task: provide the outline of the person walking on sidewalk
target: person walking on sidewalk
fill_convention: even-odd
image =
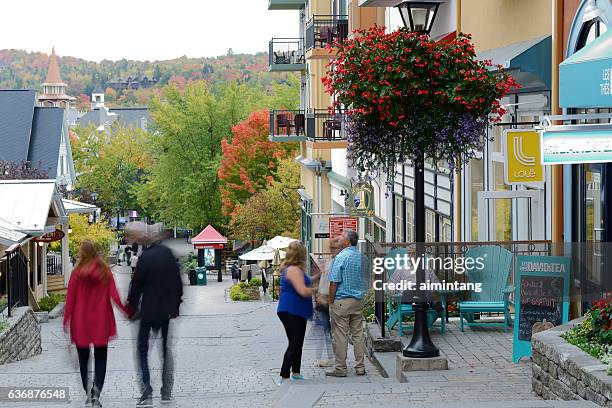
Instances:
[[[139,308],[141,317],[137,342],[137,348],[142,378],[142,395],[136,407],[152,407],[152,398],[153,390],[150,383],[150,375],[148,361],[149,337],[151,329],[156,334],[161,328],[162,340],[162,352],[163,360],[161,398],[162,404],[171,401],[171,394],[173,386],[173,362],[170,347],[168,343],[170,320],[178,316],[183,291],[179,268],[170,249],[157,242],[145,249],[139,257],[134,276],[131,283],[128,298],[128,306],[132,316]]]
[[[367,289],[367,264],[365,256],[357,250],[358,237],[355,231],[346,228],[339,240],[339,245],[342,249],[335,259],[329,276],[330,286],[329,300],[332,331],[332,345],[335,356],[335,370],[327,371],[325,375],[337,377],[347,377],[347,366],[346,362],[348,345],[348,337],[350,331],[353,341],[356,375],[365,375],[364,354],[365,347],[364,342],[362,315],[363,311],[363,298]]]
[[[97,252],[91,241],[86,240],[81,244],[78,262],[70,277],[67,292],[63,324],[65,331],[70,331],[70,336],[77,349],[82,385],[87,395],[86,404],[95,407],[102,407],[99,397],[105,381],[107,358],[107,349],[109,341],[116,336],[116,323],[110,299],[127,315],[127,310],[121,302],[110,267]],[[95,363],[93,384],[90,389],[88,377],[88,363],[92,344],[94,349],[94,359]]]
[[[288,339],[288,346],[285,352],[280,373],[279,385],[287,379],[301,380],[301,361],[303,344],[306,331],[307,321],[313,314],[312,298],[314,291],[310,288],[311,280],[305,272],[306,252],[301,242],[296,241],[291,243],[287,249],[285,258],[281,266],[280,289],[280,297],[277,309],[277,314],[283,325]]]
[[[139,257],[135,254],[134,253],[131,257],[130,263],[131,269],[131,278],[133,278],[135,273],[138,262]]]

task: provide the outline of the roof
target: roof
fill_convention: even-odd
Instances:
[[[148,108],[144,107],[130,107],[128,108],[113,108],[109,110],[109,112],[117,114],[118,116],[117,120],[124,126],[129,127],[140,127],[146,129],[147,125],[150,121],[150,117],[149,113]]]
[[[55,179],[57,174],[64,115],[64,109],[52,107],[35,107],[33,124],[27,160],[35,167],[48,173],[48,177]]]
[[[36,95],[34,90],[0,90],[0,144],[2,147],[0,150],[0,160],[7,161],[20,161],[27,160],[34,112],[36,101]]]
[[[55,216],[64,216],[64,209],[60,199],[55,196],[56,188],[55,180],[7,180],[5,181],[0,181],[0,197],[11,197],[11,200],[0,200],[0,219],[3,221],[12,225],[14,230],[22,233],[26,233],[30,235],[41,235],[47,232],[45,227],[50,213],[54,213]]]
[[[46,78],[45,83],[53,84],[58,83],[63,83],[61,78],[59,65],[57,57],[55,53],[55,50],[53,46],[52,52],[49,58],[48,69]]]
[[[226,238],[217,231],[212,225],[209,225],[201,231],[196,237],[192,239],[192,244],[225,244],[228,242]]]
[[[0,219],[0,245],[9,246],[13,245],[14,243],[18,243],[23,241],[27,236],[26,234],[20,232],[14,231],[15,226],[7,222]]]
[[[94,205],[89,204],[73,200],[65,199],[61,199],[67,214],[80,213],[78,214],[89,213],[95,213],[99,208]]]
[[[103,94],[104,92],[100,86],[101,85],[97,85],[93,91],[92,90],[92,94]]]
[[[117,115],[111,115],[107,109],[103,108],[95,108],[87,113],[77,120],[78,124],[86,127],[92,124],[97,128],[102,125],[102,126],[106,126],[111,124],[117,119]]]

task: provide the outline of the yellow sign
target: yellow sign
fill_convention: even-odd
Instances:
[[[541,152],[540,133],[532,129],[518,130],[505,130],[503,136],[503,142],[505,161],[505,180],[506,184],[540,183],[544,181],[544,171],[541,162]]]

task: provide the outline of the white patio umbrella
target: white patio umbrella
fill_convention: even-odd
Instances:
[[[275,249],[286,249],[292,241],[297,241],[297,240],[293,238],[280,236],[275,236],[275,237],[268,241],[267,240],[267,245]]]
[[[249,252],[239,256],[240,260],[251,261],[261,261],[265,260],[268,261],[272,261],[274,257],[275,248],[273,248],[267,245],[263,245]],[[281,258],[284,258],[285,254],[284,251],[280,251]]]

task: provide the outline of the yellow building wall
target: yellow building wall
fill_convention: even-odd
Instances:
[[[462,32],[471,34],[477,51],[484,51],[550,34],[552,29],[552,1],[548,0],[460,0],[461,30]]]
[[[377,7],[359,7],[358,2],[360,0],[350,0],[348,5],[349,21],[349,35],[356,29],[363,29],[371,27],[375,25],[384,26],[385,24],[385,8]]]
[[[314,15],[332,15],[332,5],[330,0],[310,0],[310,13],[308,17],[310,19]]]

